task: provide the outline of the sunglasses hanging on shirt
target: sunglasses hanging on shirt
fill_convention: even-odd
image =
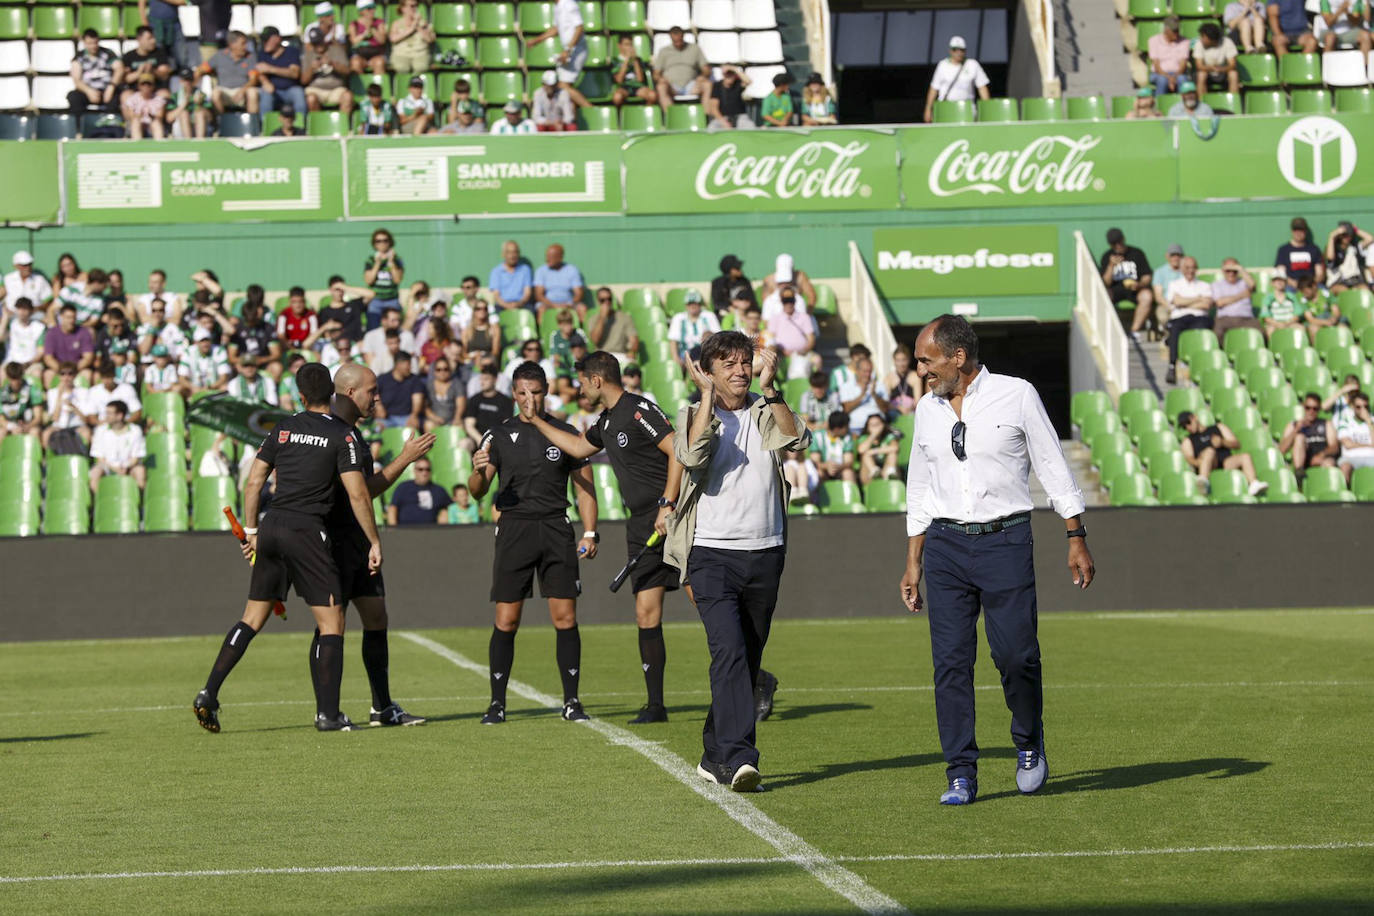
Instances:
[[[957,421],[952,428],[951,433],[951,447],[954,455],[960,461],[966,460],[965,441],[966,424],[962,421]]]

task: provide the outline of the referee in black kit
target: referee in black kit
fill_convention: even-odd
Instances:
[[[778,355],[771,347],[761,351],[760,398],[749,393],[754,355],[753,341],[738,331],[711,334],[701,346],[700,363],[690,363],[693,378],[701,392],[700,405],[683,407],[677,424],[687,432],[675,440],[675,452],[686,473],[678,509],[668,520],[667,562],[678,567],[690,587],[708,638],[712,702],[703,727],[703,755],[697,771],[702,777],[743,792],[758,790],[761,781],[755,737],[754,687],[776,604],[785,557],[788,487],[782,468],[784,452],[804,452],[811,437],[805,422],[790,409],[774,386]]]
[[[582,394],[593,409],[601,408],[600,418],[581,436],[536,414],[529,418],[538,431],[564,452],[578,458],[589,458],[604,448],[620,485],[621,496],[631,512],[625,535],[629,558],[637,556],[653,532],[666,533],[665,519],[675,509],[683,469],[673,460],[674,428],[656,404],[623,388],[618,359],[606,351],[595,351],[576,364]],[[665,593],[678,588],[679,571],[664,563],[662,542],[647,551],[631,573],[642,668],[646,682],[647,702],[630,724],[667,722],[663,688],[666,653],[661,623]]]
[[[1011,735],[1017,750],[1016,784],[1023,794],[1036,793],[1048,777],[1042,716],[1043,700],[1031,527],[1030,471],[1033,466],[1057,513],[1067,521],[1068,563],[1075,584],[1086,589],[1096,574],[1082,522],[1084,499],[1063,456],[1057,435],[1033,386],[1023,379],[993,374],[979,363],[978,337],[964,318],[944,314],[926,325],[916,342],[916,369],[929,390],[917,403],[908,478],[907,518],[908,556],[900,592],[908,609],[916,613],[924,606],[918,589],[923,570],[925,574],[939,737],[947,764],[948,786],[939,803],[960,806],[974,802],[978,791],[973,674],[977,647],[977,620],[981,607],[992,657],[1000,673],[1005,702],[1012,715]]]
[[[539,364],[525,361],[513,372],[513,395],[520,413],[490,428],[478,447],[468,485],[471,495],[479,500],[488,490],[495,476],[500,474],[500,488],[493,505],[501,514],[497,525],[491,600],[496,603],[495,622],[489,645],[489,663],[492,700],[481,724],[504,723],[506,691],[514,656],[514,643],[525,599],[532,597],[534,575],[539,574],[541,595],[547,600],[556,635],[556,658],[564,690],[563,719],[573,721],[588,719],[577,696],[580,666],[580,640],[576,620],[576,599],[580,593],[579,555],[594,559],[597,551],[597,507],[591,473],[585,459],[575,458],[547,440],[531,422],[534,415],[575,436],[572,426],[548,419],[543,407],[549,381]],[[578,543],[566,514],[569,478],[575,483],[584,533]]]
[[[274,603],[285,598],[290,584],[311,607],[320,635],[310,661],[317,702],[316,728],[321,731],[351,730],[353,724],[338,710],[343,663],[343,590],[325,524],[335,498],[335,480],[341,482],[354,516],[368,541],[367,568],[372,574],[381,571],[382,553],[365,479],[367,446],[329,409],[334,386],[325,366],[307,363],[295,377],[306,410],[280,422],[262,442],[250,472],[244,496],[244,518],[257,520],[259,497],[269,474],[276,469],[277,483],[273,501],[259,528],[246,528],[245,556],[256,557],[243,619],[230,629],[205,685],[192,705],[200,725],[212,732],[219,732],[217,691],[270,615]]]

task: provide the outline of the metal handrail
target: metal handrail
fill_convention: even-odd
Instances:
[[[1108,294],[1096,261],[1080,231],[1075,231],[1076,265],[1076,293],[1075,320],[1080,322],[1086,331],[1108,391],[1116,398],[1129,387],[1129,345],[1127,336]]]
[[[885,378],[893,369],[893,353],[897,345],[882,299],[876,288],[863,256],[856,243],[852,239],[848,243],[850,255],[850,314],[845,320],[852,325],[857,323],[865,343],[873,353],[872,359],[876,377]]]

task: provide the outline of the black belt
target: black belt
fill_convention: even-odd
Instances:
[[[963,523],[948,519],[934,519],[931,523],[946,529],[969,535],[979,535],[999,532],[1005,529],[1029,523],[1031,519],[1030,512],[1024,512],[983,523]]]

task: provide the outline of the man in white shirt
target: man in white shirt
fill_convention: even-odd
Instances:
[[[257,359],[250,355],[245,355],[239,359],[238,374],[227,384],[226,393],[231,397],[239,400],[269,404],[276,407],[279,401],[277,384],[271,379],[261,374]]]
[[[16,363],[24,367],[25,373],[41,377],[42,371],[43,341],[48,326],[34,314],[33,303],[26,297],[22,296],[12,304],[15,309],[8,314],[0,314],[0,327],[5,328],[0,338],[6,345],[5,364]]]
[[[1211,284],[1197,279],[1197,263],[1195,257],[1183,257],[1180,264],[1181,276],[1171,280],[1166,290],[1166,301],[1170,308],[1169,319],[1166,328],[1168,333],[1169,367],[1166,376],[1166,382],[1173,385],[1176,381],[1176,363],[1178,358],[1179,338],[1183,331],[1195,328],[1213,328],[1211,313],[1213,302]]]
[[[574,104],[580,107],[590,107],[588,100],[574,87],[588,59],[589,51],[584,36],[584,22],[578,0],[557,0],[554,9],[554,26],[544,32],[528,40],[528,45],[533,46],[557,36],[562,49],[555,59],[556,73],[559,86],[567,91]]]
[[[89,473],[90,484],[93,492],[97,491],[100,478],[106,474],[127,475],[134,478],[141,490],[146,485],[146,469],[143,464],[146,454],[146,445],[143,433],[138,426],[128,423],[128,408],[122,400],[112,400],[105,408],[106,423],[96,429],[92,438],[90,453],[93,463]]]
[[[47,278],[33,268],[34,258],[28,251],[17,251],[13,257],[14,270],[4,275],[4,300],[7,309],[12,312],[16,310],[20,298],[27,298],[37,313],[45,315],[53,297],[53,289]]]
[[[189,345],[186,336],[179,325],[170,320],[168,313],[169,304],[161,298],[154,298],[149,304],[147,312],[149,317],[147,322],[138,328],[138,346],[142,360],[145,364],[152,361],[152,350],[160,344],[167,352],[173,361],[180,360]]]
[[[844,411],[848,413],[851,434],[857,436],[863,433],[868,418],[875,414],[887,414],[889,403],[886,398],[887,393],[875,373],[871,359],[863,357],[854,363],[854,378],[843,381],[838,388],[838,394]]]
[[[115,401],[123,402],[125,416],[136,422],[140,419],[141,403],[134,389],[130,384],[117,382],[115,367],[107,361],[99,370],[97,383],[81,392],[79,404],[88,424],[93,428],[105,418],[107,406]]]
[[[1069,543],[1068,562],[1075,584],[1086,589],[1095,573],[1082,522],[1084,500],[1060,449],[1058,437],[1033,386],[1025,380],[991,373],[978,362],[978,339],[967,320],[944,314],[925,326],[916,342],[917,373],[930,389],[917,403],[908,478],[907,516],[908,556],[900,587],[904,603],[914,613],[924,606],[918,587],[925,571],[938,727],[949,783],[939,803],[964,806],[977,798],[977,750],[975,734],[973,671],[977,648],[977,619],[981,607],[993,659],[1001,675],[1005,701],[1012,714],[1012,737],[1018,751],[1016,786],[1025,795],[1037,791],[1047,778],[1042,717],[1043,700],[1030,517],[1033,506],[1028,484],[1032,464],[1057,513],[1065,519]]]
[[[503,107],[504,116],[493,123],[490,131],[490,135],[519,135],[537,133],[537,127],[532,120],[523,116],[523,108],[520,102],[512,100]]]
[[[215,345],[211,331],[204,327],[198,327],[193,334],[193,348],[184,355],[178,368],[183,384],[183,395],[189,397],[200,391],[214,391],[223,389],[228,383],[230,372],[227,353],[224,347]]]
[[[361,353],[369,368],[376,374],[381,375],[391,371],[394,366],[394,356],[387,344],[387,331],[394,330],[398,332],[399,349],[412,353],[416,352],[415,338],[411,331],[401,329],[401,309],[394,307],[388,307],[383,310],[380,325],[367,332],[364,336],[360,348]]]
[[[933,119],[933,105],[935,101],[972,101],[976,96],[983,99],[990,99],[989,79],[978,61],[967,57],[966,44],[961,36],[953,36],[950,41],[948,58],[939,62],[936,66],[925,102],[924,119],[928,124]]]
[[[154,302],[161,300],[168,321],[176,325],[180,322],[184,305],[177,293],[168,291],[166,287],[166,272],[161,269],[154,269],[149,275],[147,283],[149,291],[138,296],[134,308],[141,323],[154,323],[152,312]]]
[[[542,78],[542,87],[533,93],[532,106],[532,119],[540,132],[559,132],[576,130],[574,109],[569,92],[558,84],[558,77],[554,71],[545,71]]]
[[[684,298],[685,310],[673,316],[669,325],[669,339],[675,360],[680,364],[685,364],[694,349],[698,347],[710,336],[721,331],[720,323],[714,312],[705,311],[703,298],[697,290],[689,289]]]

